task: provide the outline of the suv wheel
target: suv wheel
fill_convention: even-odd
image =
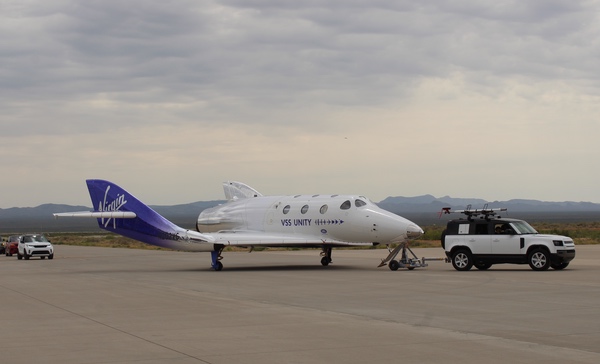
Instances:
[[[550,266],[550,258],[549,254],[546,250],[541,248],[536,249],[532,250],[528,258],[528,262],[532,270],[540,271],[547,270]]]
[[[555,270],[561,270],[565,268],[570,264],[568,263],[562,263],[558,264],[551,264],[551,267]]]
[[[480,262],[475,262],[474,265],[478,270],[485,270],[489,269],[492,265],[492,264],[486,262],[478,261]]]
[[[469,250],[463,249],[459,249],[453,254],[452,259],[452,264],[455,269],[459,271],[466,271],[470,270],[473,265],[473,259],[471,254]]]

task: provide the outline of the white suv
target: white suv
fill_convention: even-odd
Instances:
[[[446,229],[442,234],[442,246],[448,259],[456,270],[467,271],[473,266],[481,270],[486,270],[494,264],[510,263],[517,264],[529,264],[531,269],[539,271],[546,270],[550,267],[556,270],[564,269],[575,256],[575,245],[572,239],[565,236],[540,234],[526,222],[522,220],[496,217],[493,210],[479,210],[480,218],[473,218],[478,215],[474,211],[465,210],[468,218],[458,219],[449,221]]]
[[[33,256],[37,256],[44,260],[46,256],[49,259],[53,259],[54,255],[53,247],[51,243],[47,240],[45,236],[40,234],[28,234],[26,235],[22,235],[19,241],[18,245],[18,249],[17,256],[20,261],[23,258],[28,259]]]

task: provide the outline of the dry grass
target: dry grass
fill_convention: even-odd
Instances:
[[[54,233],[48,235],[53,244],[60,245],[94,246],[103,247],[121,248],[142,249],[163,250],[164,248],[153,246],[111,233]],[[568,236],[574,239],[576,245],[600,244],[600,222],[587,222],[583,223],[541,223],[531,224],[541,233],[563,235]],[[424,236],[417,240],[411,242],[410,247],[433,248],[441,248],[440,239],[444,226],[423,226],[425,232]],[[385,248],[385,246],[358,248],[361,249]],[[226,250],[246,250],[239,248],[229,248]],[[258,248],[255,250],[264,250],[264,248]]]

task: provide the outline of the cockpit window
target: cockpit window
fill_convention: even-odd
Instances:
[[[340,209],[345,210],[350,209],[351,205],[351,202],[348,200],[344,201],[340,207]]]
[[[301,213],[304,214],[308,211],[309,207],[308,205],[304,205],[301,209]]]
[[[321,214],[325,214],[326,213],[328,209],[328,205],[323,205],[322,207],[321,205],[320,212]]]
[[[366,205],[366,202],[360,199],[356,199],[355,202],[355,206],[357,207],[361,207]]]
[[[288,213],[290,209],[290,205],[286,205],[283,210],[283,214],[287,214]]]

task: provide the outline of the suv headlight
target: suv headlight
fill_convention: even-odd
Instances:
[[[564,246],[563,241],[561,240],[553,240],[554,247],[555,246]]]

